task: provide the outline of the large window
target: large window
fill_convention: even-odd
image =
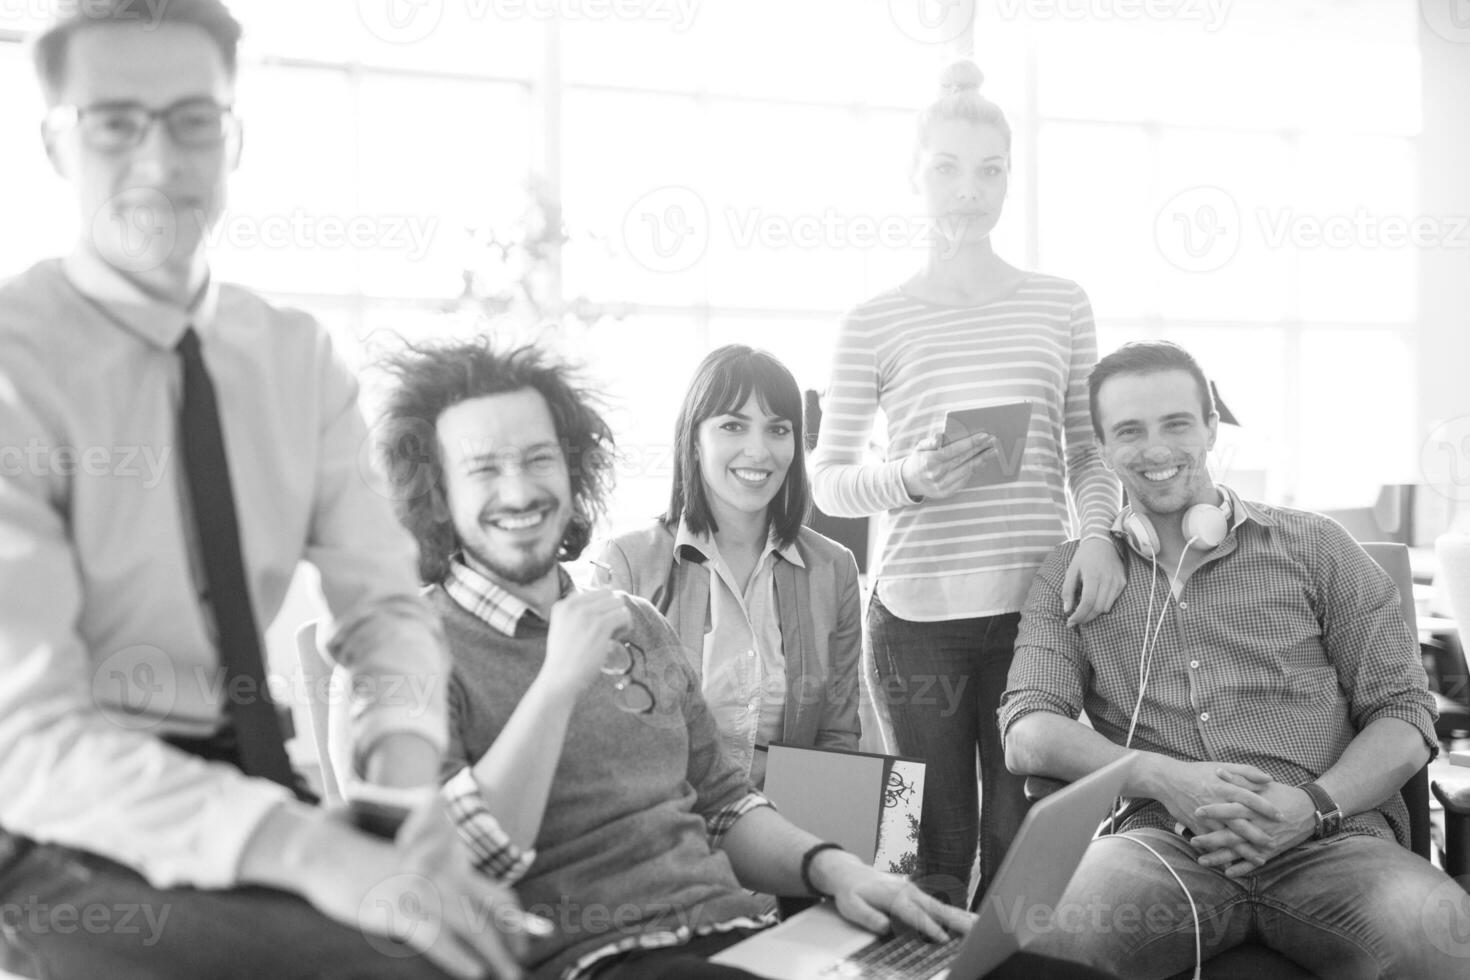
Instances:
[[[355,358],[366,359],[382,339],[473,328],[473,311],[459,303],[468,269],[494,281],[492,238],[504,240],[528,206],[530,181],[561,203],[571,239],[543,287],[616,315],[569,323],[565,337],[609,388],[620,436],[629,450],[613,517],[623,525],[659,510],[668,492],[667,442],[675,405],[694,362],[713,345],[738,340],[773,348],[808,387],[824,387],[831,339],[841,310],[907,276],[923,254],[895,230],[911,225],[916,203],[908,183],[913,111],[929,97],[940,65],[971,46],[1015,129],[1011,194],[996,245],[1013,262],[1077,279],[1093,297],[1103,349],[1139,336],[1176,338],[1198,354],[1245,427],[1223,439],[1217,465],[1245,491],[1311,507],[1361,503],[1411,465],[1416,247],[1393,236],[1413,215],[1419,103],[1413,4],[1238,0],[1217,24],[1200,18],[1211,5],[1177,4],[1177,16],[1122,20],[1130,4],[982,2],[972,25],[942,18],[966,7],[915,0],[697,0],[597,5],[440,0],[315,4],[289,0],[236,2],[249,31],[239,93],[250,139],[219,240],[219,271],[318,314]],[[14,270],[67,246],[69,201],[35,141],[39,105],[17,39],[32,23],[10,14],[0,28],[0,200],[11,231],[0,240],[0,269]],[[535,14],[564,7],[555,23]]]

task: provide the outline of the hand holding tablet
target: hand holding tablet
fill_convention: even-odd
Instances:
[[[964,443],[979,434],[989,435],[993,451],[980,456],[973,468],[971,479],[964,485],[968,487],[990,486],[1015,481],[1019,476],[1029,431],[1032,407],[1027,400],[947,412],[944,445]]]
[[[969,484],[972,470],[980,458],[993,449],[993,440],[987,433],[977,433],[955,441],[945,442],[938,433],[921,439],[912,454],[903,460],[901,474],[904,490],[916,501],[924,499],[945,499]]]
[[[1028,400],[947,412],[945,433],[921,439],[911,455],[904,460],[901,473],[905,490],[916,500],[928,498],[943,499],[965,488],[995,485],[1015,480],[1019,475],[1030,423],[1031,404]]]

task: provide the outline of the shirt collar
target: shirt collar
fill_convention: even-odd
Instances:
[[[211,274],[194,302],[186,308],[151,297],[89,249],[79,246],[63,259],[63,271],[71,285],[109,319],[153,345],[170,350],[176,347],[186,329],[192,325],[203,340],[213,329],[219,304],[219,288]]]
[[[674,562],[682,562],[685,556],[685,548],[693,549],[706,561],[713,560],[718,554],[718,548],[711,536],[706,533],[696,533],[689,528],[685,520],[681,516],[674,540]],[[779,546],[775,537],[770,536],[757,564],[764,561],[767,554],[774,553],[797,567],[805,567],[795,540],[786,546]]]
[[[1278,522],[1258,506],[1242,498],[1230,488],[1222,484],[1216,486],[1228,500],[1231,510],[1231,531],[1237,530],[1247,519],[1266,527],[1275,527]]]
[[[456,603],[495,630],[507,636],[515,637],[521,624],[545,626],[546,622],[531,605],[497,584],[490,578],[469,565],[460,554],[451,559],[449,573],[444,582],[444,589]],[[575,584],[564,568],[558,564],[559,596],[564,597],[575,590]]]

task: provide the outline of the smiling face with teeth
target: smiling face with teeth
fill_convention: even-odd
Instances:
[[[721,529],[734,529],[759,523],[763,533],[770,503],[781,490],[795,454],[795,437],[791,420],[772,414],[753,391],[741,406],[706,419],[698,425],[697,453],[705,496],[717,526]]]
[[[1103,436],[1101,447],[1106,465],[1118,475],[1135,510],[1147,515],[1163,533],[1161,518],[1172,517],[1172,527],[1176,532],[1183,513],[1197,503],[1218,503],[1219,495],[1207,470],[1207,455],[1216,439],[1218,416],[1201,417],[1202,396],[1196,379],[1183,369],[1140,373],[1122,373],[1108,377],[1096,394],[1097,425]]]
[[[542,395],[533,388],[463,400],[443,411],[436,423],[448,509],[460,545],[467,558],[503,586],[523,598],[548,581],[555,585],[559,550],[572,514],[572,490],[568,468],[550,409]]]

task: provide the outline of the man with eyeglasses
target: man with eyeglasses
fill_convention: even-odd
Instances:
[[[444,623],[454,664],[443,792],[484,873],[514,886],[526,908],[552,921],[552,934],[532,939],[526,961],[537,976],[628,980],[750,977],[706,958],[769,922],[764,903],[744,889],[786,895],[827,894],[849,920],[878,932],[897,919],[936,939],[968,929],[969,916],[791,825],[751,788],[744,769],[727,753],[675,632],[647,601],[621,593],[578,590],[561,563],[579,558],[611,490],[615,460],[611,431],[568,369],[531,346],[504,352],[483,341],[412,347],[389,362],[397,383],[389,396],[380,445],[400,519],[420,542],[420,575]]]
[[[145,7],[127,0],[78,3],[34,41],[35,62],[49,108],[41,134],[56,171],[72,184],[82,220],[78,246],[65,258],[40,263],[0,288],[0,825],[0,968],[33,977],[412,977],[520,975],[499,930],[517,919],[513,897],[476,873],[434,788],[446,737],[446,668],[441,633],[413,578],[413,544],[358,467],[365,436],[354,380],[315,321],[212,278],[204,242],[225,207],[225,183],[240,154],[241,132],[232,108],[239,26],[219,0],[175,0]],[[265,674],[260,631],[277,614],[299,560],[315,564],[335,620],[329,652],[352,674],[353,779],[423,799],[393,840],[383,840],[313,805],[285,754],[281,715]],[[417,697],[371,697],[371,692],[418,691]]]

